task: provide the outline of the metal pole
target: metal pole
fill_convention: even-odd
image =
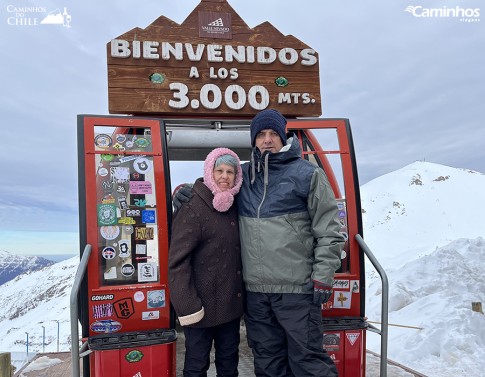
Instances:
[[[360,234],[356,234],[355,238],[364,252],[379,274],[381,278],[382,286],[381,317],[382,324],[380,333],[381,337],[381,347],[380,370],[380,377],[387,377],[387,361],[388,339],[388,316],[389,308],[388,304],[389,296],[389,282],[385,271],[367,245]]]
[[[29,357],[29,350],[28,352],[29,344],[29,333],[27,332],[25,332],[26,336],[27,336],[26,345],[27,361]]]
[[[60,327],[59,322],[59,320],[55,321],[57,322],[57,352],[59,352],[59,340],[60,342],[59,335],[59,325]]]
[[[80,367],[79,332],[78,325],[79,321],[78,314],[78,303],[77,301],[79,292],[83,277],[86,271],[88,262],[92,247],[90,244],[87,244],[83,252],[80,263],[77,270],[70,296],[70,314],[71,336],[71,342],[72,340],[71,349],[72,373],[72,377],[80,377]]]
[[[45,326],[41,326],[43,329],[43,338],[42,349],[43,351],[41,352],[45,353]]]

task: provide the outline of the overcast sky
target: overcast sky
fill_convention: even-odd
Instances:
[[[229,3],[251,29],[267,20],[284,34],[291,34],[319,52],[323,116],[331,118],[349,118],[352,128],[361,184],[418,160],[422,160],[485,172],[485,6],[480,0],[359,1],[339,0],[230,0]],[[93,1],[1,0],[0,53],[2,72],[0,91],[1,126],[0,159],[2,169],[0,189],[0,249],[16,253],[76,253],[78,224],[76,114],[108,114],[105,43],[135,27],[145,28],[162,14],[180,24],[198,4],[198,0],[117,0]],[[59,25],[16,25],[22,17],[32,24],[34,18],[43,19],[49,12],[65,8],[71,16],[70,28]],[[445,8],[477,9],[483,18],[421,17],[427,9]],[[21,7],[37,7],[37,12],[17,12]],[[415,15],[404,10],[410,6],[417,7]]]

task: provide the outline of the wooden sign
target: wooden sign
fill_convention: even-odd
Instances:
[[[202,0],[181,25],[161,16],[145,29],[136,28],[110,41],[107,46],[109,113],[116,114],[187,115],[252,116],[265,108],[275,108],[287,116],[318,116],[322,115],[319,79],[319,61],[317,52],[291,35],[285,36],[266,21],[251,30],[225,0]]]

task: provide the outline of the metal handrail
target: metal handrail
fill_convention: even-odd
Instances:
[[[384,270],[370,249],[364,241],[361,235],[357,234],[355,238],[362,249],[381,277],[382,284],[381,323],[381,328],[380,332],[376,327],[373,331],[381,335],[381,346],[380,369],[380,377],[387,377],[387,367],[388,359],[387,361],[388,341],[388,314],[389,310],[388,306],[389,292],[389,284],[387,276]]]
[[[79,320],[78,313],[78,295],[83,278],[87,268],[89,258],[91,253],[92,248],[91,244],[87,244],[82,255],[82,257],[76,273],[70,297],[70,313],[71,335],[72,346],[71,347],[72,373],[72,377],[80,377],[80,367],[79,362],[80,358],[79,339],[79,331],[78,324]]]

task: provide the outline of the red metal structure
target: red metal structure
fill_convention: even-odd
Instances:
[[[84,337],[93,353],[84,362],[84,375],[123,377],[143,376],[168,375],[175,376],[175,316],[170,307],[170,293],[167,287],[167,266],[171,219],[171,190],[187,177],[177,177],[188,169],[183,164],[192,161],[202,161],[213,148],[223,146],[233,149],[243,161],[250,159],[249,118],[153,118],[121,116],[78,116],[81,251],[89,244],[93,249],[87,265],[87,276],[83,283],[80,298],[80,315]],[[341,377],[365,377],[365,309],[364,254],[356,240],[356,235],[362,235],[362,226],[359,187],[353,143],[349,121],[345,119],[289,119],[287,129],[296,134],[301,143],[304,158],[324,169],[338,200],[341,229],[347,240],[342,256],[342,266],[335,276],[334,294],[322,310],[324,346],[335,362]],[[201,173],[199,168],[193,171],[193,180]],[[158,299],[158,303],[151,302],[150,297]]]
[[[88,339],[89,347],[93,352],[84,364],[85,375],[102,376],[154,376],[164,369],[167,376],[175,376],[175,341],[174,318],[171,312],[167,280],[170,203],[165,194],[170,187],[166,142],[161,131],[160,121],[151,119],[86,117],[81,116],[79,120],[78,137],[79,142],[80,222],[81,245],[91,245],[93,249],[87,268],[87,274],[81,294],[80,314],[84,337]]]

